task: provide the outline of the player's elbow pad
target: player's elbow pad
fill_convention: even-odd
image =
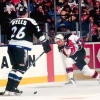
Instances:
[[[49,40],[48,40],[44,42],[43,41],[42,45],[45,53],[47,53],[51,51],[51,48],[49,44]]]

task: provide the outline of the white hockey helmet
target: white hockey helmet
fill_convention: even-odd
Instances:
[[[64,36],[61,34],[57,34],[55,37],[55,42],[59,41],[60,40],[64,40]]]

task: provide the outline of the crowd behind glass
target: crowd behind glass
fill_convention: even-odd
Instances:
[[[18,13],[17,12],[20,6],[22,6],[22,5],[26,7],[30,10],[30,17],[36,20],[39,24],[43,32],[45,32],[45,23],[49,24],[48,25],[48,38],[51,44],[52,43],[54,42],[54,38],[55,34],[58,34],[55,31],[55,16],[54,16],[56,13],[56,26],[57,32],[61,32],[61,33],[65,32],[66,34],[77,31],[76,30],[76,22],[80,23],[79,22],[79,11],[78,0],[56,0],[56,11],[55,13],[54,6],[54,0],[30,0],[30,4],[28,6],[28,0],[0,0],[0,16],[1,34],[1,39],[2,45],[6,44],[8,43],[8,39],[10,35],[8,28],[9,22],[13,19],[18,17]],[[99,42],[100,40],[100,0],[82,0],[81,7],[81,24],[82,36],[84,40],[85,41],[89,41],[90,34],[92,37],[92,42]],[[34,42],[35,44],[39,44],[39,42],[34,36]],[[91,26],[91,35],[89,32],[89,23]],[[78,31],[80,28],[80,24],[78,24]],[[29,6],[30,8],[27,7]]]

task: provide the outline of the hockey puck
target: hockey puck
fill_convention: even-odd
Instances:
[[[32,94],[36,94],[38,92],[36,91]]]

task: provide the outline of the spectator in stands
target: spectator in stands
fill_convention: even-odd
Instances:
[[[100,9],[95,9],[94,18],[97,25],[100,26]]]
[[[49,33],[48,37],[49,35],[49,41],[50,43],[54,43],[55,31],[55,29],[54,28],[50,28]]]
[[[12,0],[12,2],[13,2],[15,6],[21,1],[19,0]]]
[[[66,19],[67,15],[66,17],[66,11],[62,10],[60,14],[60,18],[62,18],[58,21],[60,22],[57,22],[57,28],[59,28],[61,24],[63,24],[67,27],[71,26],[70,25],[70,24]]]
[[[79,18],[79,10],[77,6],[75,7],[74,7],[72,11],[72,15],[76,16],[75,17],[75,21],[78,22]]]
[[[52,21],[54,22],[55,20],[54,16],[56,13],[56,16],[57,22],[60,18],[59,14],[60,15],[57,11],[55,13],[54,8],[54,4],[51,4],[50,7],[50,11],[48,13],[50,16]]]
[[[77,5],[75,0],[68,0],[68,6],[69,4],[72,9]]]
[[[20,2],[16,5],[16,9],[19,10],[20,7],[23,6],[27,8],[28,8],[28,1],[26,0],[20,0]]]
[[[38,23],[40,27],[42,30],[43,32],[45,30],[44,25],[45,27],[45,17],[43,7],[41,4],[36,6],[36,10],[32,11],[30,15],[31,18],[35,19]]]
[[[6,8],[6,2],[7,4],[6,0],[2,0],[2,2],[0,2],[0,14],[1,12],[0,17],[0,23],[7,22],[9,22],[8,13],[7,15]]]
[[[70,14],[72,11],[71,7],[69,5],[65,5],[67,6],[64,6],[63,10],[65,10],[67,14]]]
[[[59,32],[66,32],[67,27],[66,26],[65,24],[60,24],[60,27],[58,29]]]
[[[100,27],[98,27],[96,31],[96,34],[92,36],[92,42],[100,42]]]
[[[70,31],[66,26],[65,24],[60,24],[60,27],[58,29],[59,32],[64,32],[61,34],[66,33],[64,34],[69,33],[70,33]]]
[[[37,5],[36,8],[36,10],[32,11],[30,15],[30,17],[38,21],[38,23],[44,22],[44,11],[42,5]]]
[[[50,24],[52,20],[51,19],[50,15],[48,14],[49,10],[49,8],[46,4],[45,6],[43,6],[44,13],[44,17],[45,23],[49,23]]]
[[[6,5],[5,11],[7,14],[9,18],[9,22],[10,21],[15,18],[16,18],[16,12],[15,7],[12,1],[13,0],[7,0]]]
[[[8,43],[7,38],[7,34],[9,37],[9,31],[8,27],[9,25],[9,21],[13,19],[14,18],[16,18],[15,6],[13,4],[11,0],[7,0],[6,2],[6,0],[2,0],[2,1],[0,5],[0,10],[1,8],[0,12],[1,14],[0,15],[1,19],[0,17],[1,25],[1,41],[3,44],[7,44]]]
[[[90,10],[94,9],[93,8],[93,4],[92,0],[83,0],[84,2],[84,6],[88,8]]]
[[[100,1],[94,1],[94,6],[93,4],[94,8],[100,9]]]
[[[34,11],[36,8],[36,4],[37,6],[36,0],[31,0],[30,3],[30,12]]]
[[[67,19],[66,19],[69,23],[70,21],[70,27],[68,28],[72,31],[75,31],[76,29],[76,22],[80,21],[79,20],[79,10],[77,6],[76,6],[72,9],[71,13],[68,14],[67,12]]]
[[[63,4],[62,5],[64,8],[67,4],[68,6],[68,1],[66,0],[62,0],[62,2],[58,1]]]
[[[92,38],[90,37],[95,37],[96,36],[97,32],[96,29],[97,31],[98,25],[95,23],[94,18],[93,16],[89,16],[88,21],[88,27],[90,23],[90,28],[91,26],[90,31],[90,32],[86,34],[86,38],[85,41],[93,41],[91,40]],[[94,34],[95,36],[93,36]]]
[[[96,31],[98,27],[98,25],[96,24],[93,16],[90,16],[88,20],[88,24],[91,24],[91,34],[94,35],[96,34]]]
[[[18,16],[19,18],[18,11],[21,6],[28,8],[28,4],[27,0],[20,0],[20,2],[15,6],[17,18]]]
[[[4,22],[9,22],[9,19],[8,19],[7,13],[5,12],[5,8],[6,8],[6,0],[2,0],[2,2],[0,2],[0,12],[1,14],[0,14],[0,25],[1,25],[1,44],[0,45],[4,45],[6,42],[5,40],[8,40],[6,38],[7,35],[6,35],[6,31],[5,28],[7,26]],[[6,36],[5,36],[6,35]]]
[[[83,21],[82,20],[81,27],[82,33],[82,37],[86,37],[89,32],[89,26],[87,22]],[[80,28],[80,25],[79,26]]]
[[[52,29],[50,28],[55,29],[55,24],[52,20],[49,26],[49,29]]]
[[[42,4],[44,5],[42,6],[48,6],[50,9],[50,5],[53,3],[52,0],[43,0]]]
[[[62,10],[64,7],[63,8],[62,3],[57,3],[56,5],[56,9],[58,13],[59,14],[60,14]]]
[[[81,14],[82,18],[82,21],[87,21],[90,14],[90,12],[88,8],[86,7],[82,7],[82,13],[81,11],[82,16]]]
[[[100,11],[100,2],[95,0],[94,2],[93,0],[93,6],[94,8],[90,11],[90,15],[94,16],[96,8],[98,10],[99,9]]]

